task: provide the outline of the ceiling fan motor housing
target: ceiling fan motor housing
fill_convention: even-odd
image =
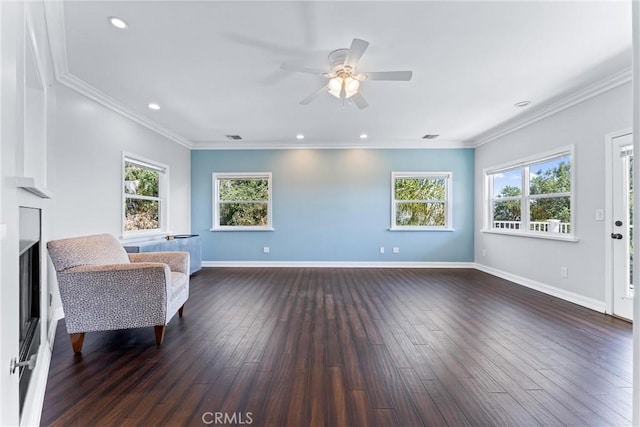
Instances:
[[[330,66],[332,73],[337,75],[341,71],[346,71],[344,64],[347,56],[350,50],[346,48],[341,48],[343,49],[338,49],[333,51],[329,53],[328,57],[330,64]]]

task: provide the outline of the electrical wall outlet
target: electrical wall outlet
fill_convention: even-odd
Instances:
[[[596,221],[604,221],[604,210],[602,209],[597,209],[596,212],[595,217]]]
[[[263,249],[263,253],[267,254],[270,253],[270,248],[268,246],[264,246]]]
[[[379,249],[379,253],[382,254],[386,253],[385,252],[385,249],[382,245]]]
[[[564,278],[568,278],[568,268],[566,267],[561,267],[560,272],[561,277]]]
[[[487,250],[486,249],[482,249],[482,255],[484,258],[487,254]]]
[[[400,253],[400,248],[398,247],[393,247],[392,251],[395,255],[396,254]]]

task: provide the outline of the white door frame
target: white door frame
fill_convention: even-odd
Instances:
[[[632,133],[632,128],[627,128],[622,130],[610,133],[605,136],[605,142],[604,146],[605,150],[605,199],[604,220],[605,224],[604,231],[605,251],[604,261],[605,283],[605,312],[608,314],[613,314],[613,251],[611,235],[613,232],[613,214],[612,210],[613,204],[613,190],[612,145],[615,138],[621,137]]]

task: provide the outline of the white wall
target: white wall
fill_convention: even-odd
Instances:
[[[175,233],[186,233],[190,231],[190,150],[116,113],[62,85],[57,85],[56,137],[50,142],[48,164],[49,188],[54,194],[52,218],[53,228],[51,239],[96,233],[111,233],[121,237],[121,193],[122,151],[129,152],[170,166],[170,181],[169,230]]]
[[[7,233],[0,241],[0,313],[0,362],[2,366],[0,373],[0,425],[15,425],[19,422],[18,401],[18,375],[11,375],[8,368],[10,360],[18,354],[18,303],[19,299],[18,286],[19,275],[18,266],[18,193],[15,185],[11,183],[9,177],[16,174],[16,161],[22,134],[23,117],[20,110],[21,101],[20,78],[22,53],[19,48],[23,41],[23,27],[24,9],[22,3],[0,2],[0,170],[2,179],[0,183],[0,221],[6,228]]]
[[[98,233],[109,233],[121,238],[121,191],[122,155],[123,151],[150,159],[169,166],[169,230],[174,233],[190,233],[190,150],[138,124],[60,84],[56,84],[56,98],[55,137],[49,142],[47,167],[48,173],[48,187],[54,196],[51,203],[50,221],[51,227],[50,239],[54,239]],[[60,306],[56,284],[50,285],[54,301],[53,311]]]
[[[595,220],[596,209],[611,209],[605,203],[604,171],[605,135],[615,131],[632,128],[632,88],[630,82],[477,148],[475,161],[476,179],[475,259],[478,264],[548,286],[558,294],[573,296],[574,301],[595,302],[604,308],[605,296],[605,282],[604,269],[605,245],[610,243],[605,233],[605,222]],[[575,143],[574,171],[576,175],[575,202],[575,230],[579,242],[570,242],[483,233],[483,170],[487,168],[541,153]],[[560,269],[564,266],[568,268],[568,278],[561,278]]]

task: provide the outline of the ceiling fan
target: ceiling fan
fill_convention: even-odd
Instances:
[[[329,72],[322,70],[288,64],[284,64],[280,67],[284,70],[324,76],[330,80],[318,90],[299,102],[303,105],[307,105],[319,97],[322,93],[327,92],[337,98],[345,100],[352,100],[359,109],[364,109],[369,105],[359,91],[361,82],[368,80],[409,81],[412,77],[412,71],[389,71],[361,72],[357,71],[358,62],[370,44],[365,40],[354,38],[350,47],[334,50],[328,56],[330,68]]]

